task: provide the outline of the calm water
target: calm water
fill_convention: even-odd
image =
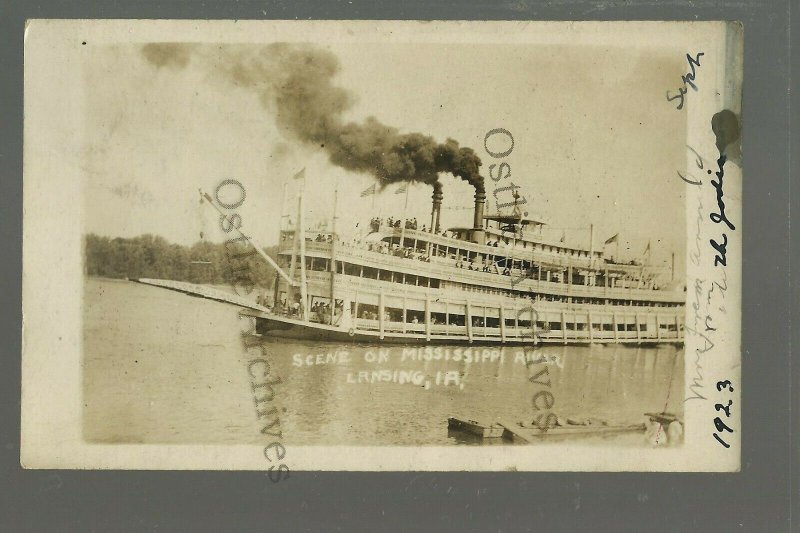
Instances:
[[[683,351],[672,346],[642,348],[614,346],[570,347],[556,346],[526,350],[529,357],[548,360],[526,367],[521,348],[471,349],[472,362],[466,362],[465,347],[441,348],[438,361],[402,347],[285,342],[268,342],[267,351],[273,374],[281,377],[274,402],[286,411],[280,417],[284,443],[307,445],[394,445],[475,443],[456,433],[447,434],[446,419],[453,414],[480,420],[531,420],[534,414],[530,399],[540,390],[550,390],[555,400],[551,411],[565,417],[596,418],[622,423],[643,423],[643,412],[666,410],[682,414],[683,382]],[[247,365],[259,352],[244,350],[238,331],[247,325],[237,317],[237,307],[130,282],[88,279],[85,286],[84,361],[84,436],[89,441],[122,443],[263,444],[262,426],[256,418]],[[624,445],[647,445],[643,435],[608,436]],[[527,378],[547,367],[551,388],[531,383]],[[338,351],[345,361],[334,361],[326,355]],[[382,347],[385,360],[372,362],[367,359],[377,359]]]

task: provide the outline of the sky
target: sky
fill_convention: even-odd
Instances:
[[[595,246],[619,232],[624,256],[639,257],[650,240],[653,263],[665,262],[675,252],[677,265],[683,265],[685,242],[685,186],[675,172],[686,167],[686,117],[665,101],[664,95],[685,72],[685,57],[663,49],[568,45],[501,44],[495,45],[377,43],[318,45],[336,55],[341,68],[333,81],[349,92],[355,103],[344,118],[360,122],[371,116],[404,132],[420,132],[441,142],[450,137],[474,149],[482,161],[488,196],[487,211],[494,211],[493,188],[513,182],[527,202],[523,208],[533,217],[547,222],[545,234],[557,240],[565,233],[567,242],[588,245],[590,223],[595,227]],[[311,223],[331,218],[333,192],[338,186],[338,228],[344,233],[363,227],[373,215],[402,217],[404,199],[391,185],[373,198],[358,195],[376,181],[371,175],[347,171],[330,163],[324,149],[299,142],[276,127],[274,112],[251,90],[231,84],[203,56],[226,45],[198,44],[182,65],[155,66],[136,44],[94,47],[85,64],[86,97],[84,114],[85,232],[126,238],[150,232],[185,245],[200,240],[222,241],[214,211],[199,202],[198,188],[211,192],[224,179],[240,180],[248,195],[238,210],[247,233],[263,246],[276,244],[281,210],[295,211],[299,182],[290,178],[304,167],[306,218]],[[471,226],[473,186],[450,175],[442,175],[444,194],[442,226]],[[430,219],[431,187],[418,183],[410,188],[407,215],[426,224]],[[493,158],[483,146],[486,132],[501,127],[512,133],[515,147],[507,157]],[[489,178],[488,166],[501,163],[510,165],[512,176],[496,184]],[[284,206],[282,190],[288,182],[288,201]]]

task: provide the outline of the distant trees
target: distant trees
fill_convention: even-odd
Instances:
[[[244,274],[257,286],[271,287],[275,278],[275,271],[248,246],[238,243],[226,245],[201,241],[189,247],[170,243],[162,237],[148,234],[132,238],[113,238],[89,234],[84,239],[85,270],[88,275],[115,278],[154,278],[210,284],[233,284],[234,278],[241,280]],[[276,258],[277,246],[264,248],[271,257]]]

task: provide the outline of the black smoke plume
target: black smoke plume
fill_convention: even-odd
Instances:
[[[419,133],[402,133],[370,116],[363,123],[345,122],[342,117],[355,103],[349,92],[332,83],[340,67],[337,57],[329,51],[311,45],[276,43],[258,48],[227,46],[212,60],[215,66],[212,71],[220,74],[237,86],[254,90],[265,107],[275,114],[277,126],[289,137],[326,150],[332,163],[348,170],[375,175],[382,187],[392,183],[409,181],[430,184],[436,192],[442,190],[437,174],[450,173],[470,183],[479,192],[485,192],[483,178],[479,173],[481,161],[472,149],[460,146],[453,138],[439,144],[432,137]],[[184,45],[154,43],[143,47],[143,56],[155,66],[186,66],[190,54],[199,53],[197,49]]]

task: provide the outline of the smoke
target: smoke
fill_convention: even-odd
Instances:
[[[257,92],[263,106],[274,114],[278,128],[288,137],[309,145],[318,146],[326,151],[332,163],[345,169],[361,173],[369,173],[376,177],[381,187],[398,182],[418,182],[431,185],[435,191],[441,191],[438,174],[449,173],[468,182],[479,192],[485,192],[483,177],[479,174],[480,160],[473,150],[452,139],[439,143],[430,136],[419,133],[404,133],[371,117],[360,123],[343,121],[343,114],[353,107],[354,99],[348,91],[334,84],[334,79],[340,68],[338,60],[332,52],[311,45],[276,43],[257,48],[229,46],[221,49],[212,61],[213,72],[237,86]],[[190,45],[152,43],[142,49],[145,59],[157,67],[185,67],[191,57],[200,53]]]

